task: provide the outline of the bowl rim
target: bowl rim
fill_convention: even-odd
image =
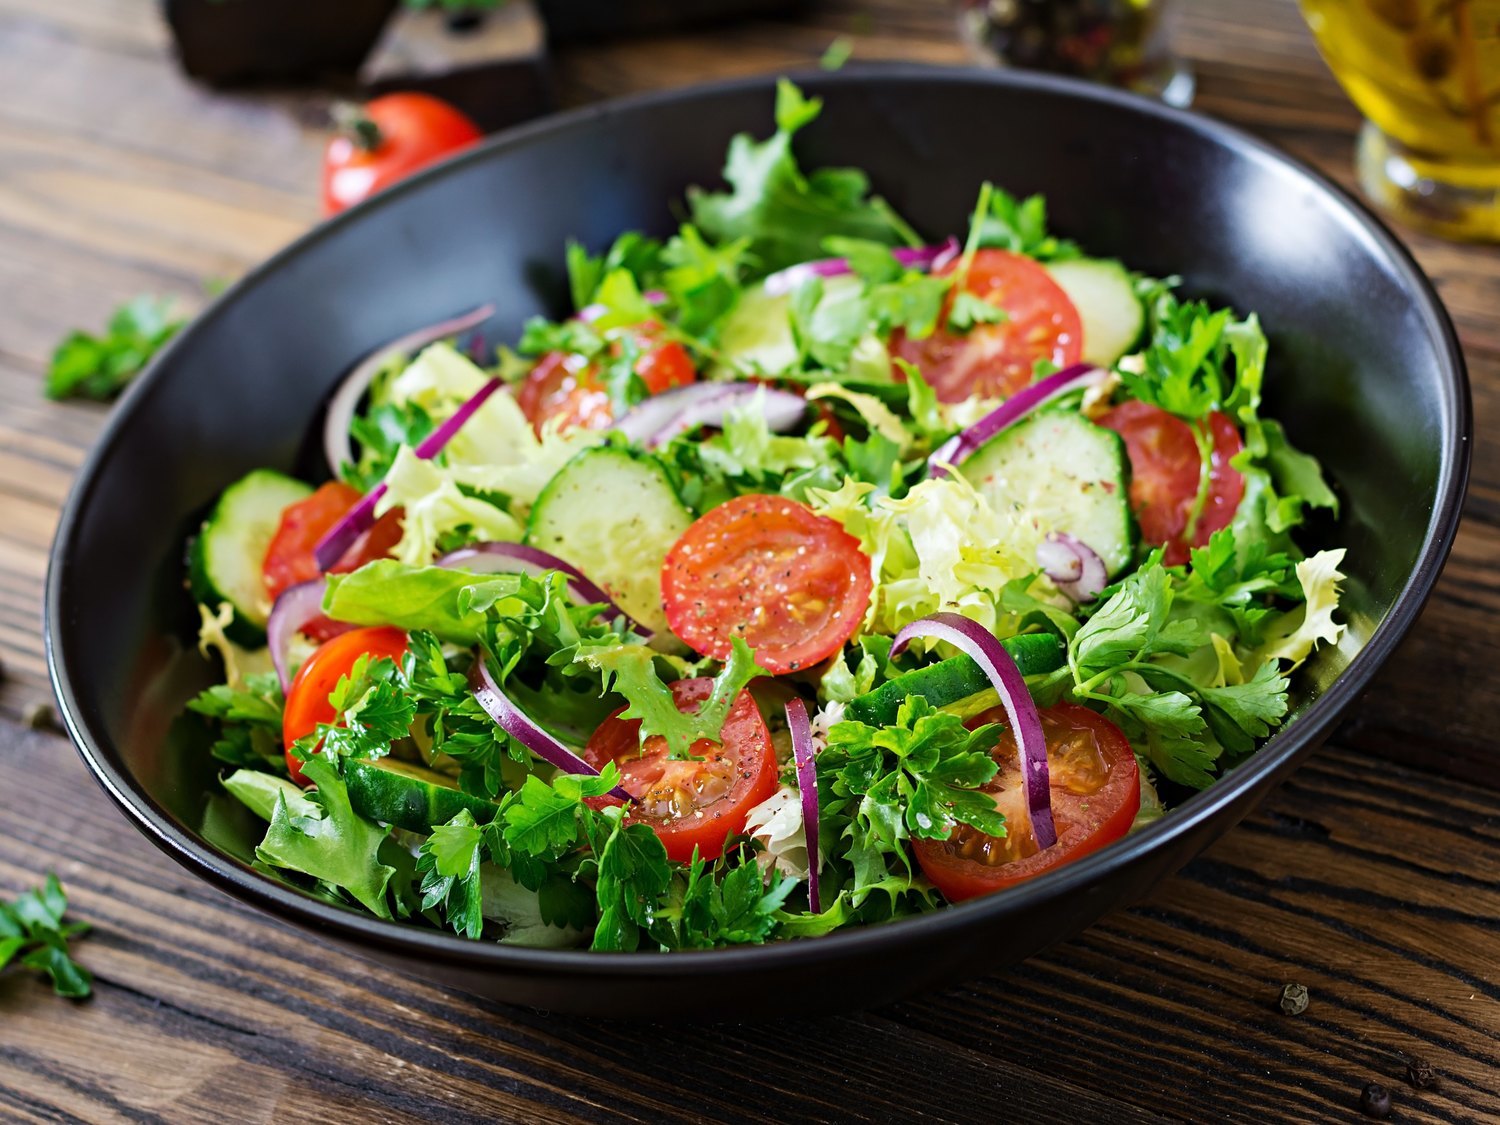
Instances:
[[[405,195],[478,162],[599,120],[674,103],[756,90],[770,96],[780,72],[631,95],[560,113],[504,131],[455,157],[425,170],[296,238],[229,288],[168,344],[123,396],[82,465],[61,512],[49,558],[44,602],[46,663],[65,725],[94,779],[153,843],[208,882],[289,922],[334,934],[360,946],[465,969],[579,978],[702,976],[807,965],[853,954],[893,953],[951,931],[982,927],[1111,876],[1284,777],[1329,731],[1419,617],[1452,547],[1466,490],[1472,443],[1472,408],[1467,370],[1456,332],[1435,288],[1402,242],[1362,201],[1305,163],[1233,125],[1129,93],[1056,76],[981,68],[885,62],[836,72],[799,69],[784,75],[824,97],[844,86],[876,84],[984,84],[1045,93],[1140,114],[1288,173],[1335,203],[1334,215],[1409,288],[1440,359],[1443,429],[1457,439],[1443,450],[1436,495],[1417,562],[1382,621],[1332,684],[1247,761],[1149,826],[1048,876],[986,898],[881,925],[831,933],[816,939],[668,954],[655,951],[624,953],[545,949],[480,942],[326,903],[280,883],[223,853],[173,818],[113,760],[110,738],[76,692],[62,636],[64,581],[74,533],[109,451],[146,401],[178,350],[209,327],[239,295],[360,216],[398,205]]]

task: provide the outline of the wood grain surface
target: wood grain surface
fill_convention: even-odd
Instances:
[[[116,303],[146,289],[201,304],[203,279],[234,277],[314,223],[325,95],[306,91],[222,95],[192,86],[174,70],[156,6],[147,0],[0,0],[0,680],[0,894],[12,894],[54,867],[72,891],[75,915],[96,926],[78,953],[99,979],[95,998],[73,1005],[15,971],[0,977],[0,1121],[676,1120],[1351,1120],[1364,1082],[1387,1083],[1400,1120],[1500,1120],[1500,761],[1494,727],[1500,696],[1500,250],[1407,237],[1454,314],[1472,372],[1477,425],[1471,495],[1452,559],[1423,618],[1344,729],[1258,815],[1144,902],[1014,971],[873,1013],[768,1026],[624,1027],[499,1007],[351,961],[211,890],[152,849],[107,803],[64,740],[20,722],[47,700],[39,610],[47,547],[68,485],[107,410],[42,400],[39,384],[53,345],[72,327],[98,328]],[[852,37],[856,57],[965,62],[951,8],[937,0],[821,0],[799,19],[568,49],[557,62],[565,102],[808,64],[839,34]],[[1176,40],[1199,74],[1198,108],[1263,135],[1347,186],[1357,115],[1326,72],[1290,0],[1195,0],[1185,5]],[[1286,1018],[1275,1007],[1281,984],[1294,979],[1313,992],[1307,1013]],[[1417,1091],[1403,1080],[1414,1055],[1438,1068],[1438,1087]]]

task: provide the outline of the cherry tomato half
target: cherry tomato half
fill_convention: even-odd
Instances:
[[[341,678],[348,674],[361,655],[369,654],[374,660],[385,656],[398,661],[407,649],[407,635],[401,630],[390,627],[367,627],[347,631],[322,644],[301,666],[287,693],[283,717],[283,740],[287,763],[292,779],[301,786],[309,784],[301,770],[301,762],[290,751],[297,740],[315,731],[319,725],[331,723],[337,716],[329,698]]]
[[[336,481],[323,484],[310,497],[286,507],[269,545],[263,564],[263,580],[272,602],[290,586],[318,578],[322,572],[314,556],[315,545],[362,497],[352,486]],[[355,541],[329,572],[341,573],[354,570],[372,560],[388,557],[403,535],[401,510],[396,509],[385,514]],[[316,642],[325,641],[349,629],[347,625],[319,616],[306,623],[301,631]]]
[[[665,739],[654,735],[642,745],[639,738],[640,720],[622,720],[617,712],[606,719],[590,738],[582,756],[598,770],[611,760],[620,768],[623,788],[636,799],[627,819],[649,825],[661,840],[670,859],[688,863],[695,848],[704,860],[720,857],[728,837],[743,832],[749,811],[772,795],[778,784],[778,767],[770,735],[751,694],[746,690],[735,700],[722,727],[720,744],[701,738],[690,749],[697,760],[670,760]],[[686,712],[701,703],[713,691],[711,677],[677,681],[671,686],[678,709]],[[615,803],[604,797],[594,804]]]
[[[1188,562],[1190,547],[1205,545],[1212,533],[1229,525],[1245,492],[1244,478],[1229,462],[1244,448],[1240,435],[1230,418],[1217,411],[1209,415],[1208,424],[1213,446],[1209,475],[1209,490],[1190,542],[1185,532],[1198,490],[1202,459],[1189,424],[1156,406],[1132,400],[1108,411],[1098,423],[1119,433],[1125,441],[1133,473],[1129,497],[1146,543],[1166,546],[1165,561],[1170,566]]]
[[[1033,382],[1034,364],[1044,359],[1061,368],[1079,362],[1082,348],[1082,322],[1072,302],[1041,265],[1029,257],[997,249],[980,249],[974,254],[963,288],[1006,312],[1003,322],[977,324],[965,333],[946,329],[952,296],[945,302],[938,329],[922,339],[913,339],[899,328],[889,341],[891,354],[916,366],[934,389],[939,400],[958,403],[974,396],[1008,397]],[[941,276],[958,269],[957,261],[936,272]],[[905,379],[898,367],[895,378]]]
[[[614,420],[610,397],[599,376],[598,365],[579,355],[551,351],[540,358],[518,391],[517,401],[539,435],[547,420],[559,418],[563,429],[579,428],[598,429],[608,427]],[[636,333],[636,339],[643,352],[634,369],[651,395],[695,382],[697,374],[688,351],[677,341],[659,342],[656,335],[657,325],[644,325]]]
[[[993,837],[961,824],[946,841],[914,840],[914,853],[926,877],[953,903],[997,891],[1073,861],[1125,835],[1138,812],[1140,797],[1139,770],[1135,756],[1123,733],[1110,720],[1083,706],[1061,703],[1040,712],[1046,737],[1052,811],[1059,838],[1052,847],[1039,851],[1031,828],[1021,781],[1014,738],[1007,727],[994,753],[1001,769],[985,788],[1006,818],[1008,835]],[[1005,723],[1004,708],[996,707],[969,720],[970,729],[988,722]]]
[[[365,199],[423,167],[478,142],[483,134],[469,118],[443,100],[423,93],[401,92],[378,97],[349,113],[341,131],[329,140],[325,153],[322,177],[323,212],[329,216]]]
[[[723,660],[731,654],[733,637],[740,636],[754,649],[760,666],[776,674],[804,669],[839,650],[854,632],[868,607],[872,586],[869,557],[839,523],[783,496],[746,494],[716,507],[694,522],[668,552],[661,571],[664,610],[673,633],[699,653]]]

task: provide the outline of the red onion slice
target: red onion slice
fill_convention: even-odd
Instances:
[[[598,777],[599,771],[530,720],[505,694],[488,669],[483,651],[476,653],[470,676],[470,688],[480,705],[499,727],[538,757],[566,773]],[[627,802],[633,801],[632,795],[617,785],[609,794]]]
[[[291,679],[289,661],[289,653],[292,640],[306,624],[321,615],[326,582],[322,577],[288,587],[276,598],[267,621],[266,632],[268,648],[283,694],[289,689]]]
[[[805,703],[801,698],[793,698],[787,702],[785,710],[790,733],[797,780],[800,794],[808,856],[808,890],[809,906],[812,913],[821,913],[819,886],[819,798],[817,789],[811,726]]]
[[[948,475],[944,464],[958,465],[996,434],[1052,399],[1080,385],[1098,382],[1108,375],[1106,370],[1083,364],[1076,364],[1061,370],[1027,387],[1008,398],[996,409],[940,446],[928,460],[928,476],[933,477]]]
[[[558,571],[566,575],[569,596],[580,604],[600,604],[604,607],[600,614],[607,619],[623,619],[634,632],[649,639],[652,634],[624,613],[603,590],[569,562],[532,546],[510,542],[484,541],[445,554],[434,562],[438,566],[463,569],[479,573],[520,573],[534,576],[551,571]]]
[[[828,258],[800,263],[769,275],[762,283],[764,292],[771,296],[779,296],[790,292],[811,277],[828,278],[846,275],[853,271],[845,258]],[[918,248],[904,247],[893,249],[893,256],[908,269],[936,269],[951,263],[962,249],[958,240],[951,236],[942,243]]]
[[[631,441],[654,448],[700,425],[721,425],[731,411],[742,408],[760,398],[768,428],[774,432],[783,432],[793,427],[806,414],[806,400],[797,394],[756,383],[697,383],[671,389],[647,399],[627,413],[614,427]]]
[[[430,326],[419,328],[369,353],[343,380],[329,401],[324,424],[324,452],[331,472],[338,477],[343,466],[355,462],[349,430],[359,404],[371,383],[392,355],[409,355],[426,345],[472,328],[491,317],[495,311],[495,305],[484,305],[461,315]]]
[[[325,572],[343,556],[356,539],[374,523],[376,507],[388,489],[384,481],[369,493],[320,539],[313,552],[318,567]],[[418,444],[413,451],[418,458],[430,459],[438,454],[482,405],[503,385],[499,378],[491,378],[449,418]]]
[[[917,637],[928,637],[949,643],[970,657],[984,672],[997,692],[1016,740],[1024,793],[1034,835],[1040,849],[1046,849],[1056,843],[1057,835],[1051,809],[1049,775],[1045,736],[1037,709],[1014,660],[989,631],[979,624],[954,613],[941,612],[906,625],[895,637],[890,652],[892,658],[897,657]]]
[[[1053,531],[1038,547],[1036,553],[1037,562],[1060,591],[1079,603],[1092,600],[1107,585],[1107,570],[1100,556],[1086,544],[1067,533]]]

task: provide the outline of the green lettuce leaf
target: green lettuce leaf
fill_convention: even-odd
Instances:
[[[323,815],[316,817],[294,814],[284,795],[278,795],[270,826],[255,854],[261,861],[278,868],[299,872],[345,891],[379,918],[392,918],[387,894],[395,869],[380,862],[379,850],[390,830],[358,815],[350,805],[345,783],[330,759],[316,754],[302,766],[304,774],[317,786],[310,796]]]
[[[731,655],[715,678],[711,694],[692,713],[679,710],[669,684],[662,680],[656,669],[656,652],[642,645],[582,645],[575,651],[577,660],[606,674],[606,685],[626,698],[628,705],[620,717],[641,720],[640,735],[642,741],[655,735],[665,738],[672,759],[691,758],[691,746],[700,739],[718,740],[731,707],[752,678],[770,674],[756,664],[753,652],[741,637],[733,638]]]
[[[688,194],[692,222],[711,241],[718,244],[746,241],[755,277],[822,256],[823,240],[830,236],[843,236],[888,244],[919,243],[913,231],[880,198],[870,196],[867,176],[859,170],[826,168],[804,175],[791,151],[794,135],[819,115],[822,101],[807,98],[785,78],[778,84],[775,134],[760,143],[743,133],[732,138],[723,173],[732,190],[718,194],[694,187]]]

